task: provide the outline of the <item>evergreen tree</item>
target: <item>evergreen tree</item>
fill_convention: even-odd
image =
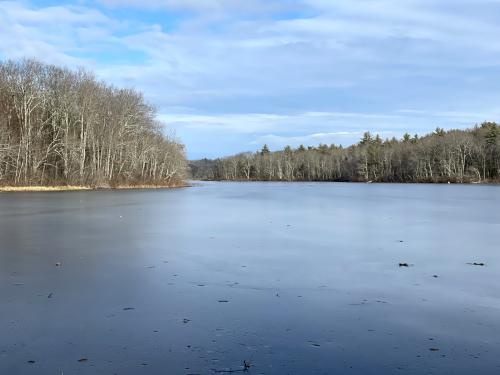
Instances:
[[[267,144],[264,144],[264,145],[261,150],[261,155],[267,155],[271,152],[270,151],[268,147]]]

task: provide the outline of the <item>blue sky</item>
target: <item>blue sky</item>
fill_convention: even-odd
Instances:
[[[265,143],[276,149],[288,145],[331,143],[347,145],[358,141],[364,131],[368,130],[386,137],[399,137],[404,133],[428,133],[438,126],[446,128],[465,128],[485,120],[500,121],[500,0],[146,0],[0,1],[0,58],[7,59],[33,57],[50,63],[93,70],[98,77],[120,86],[133,87],[143,92],[148,101],[155,105],[168,133],[174,133],[186,145],[189,158],[214,157],[258,149]]]

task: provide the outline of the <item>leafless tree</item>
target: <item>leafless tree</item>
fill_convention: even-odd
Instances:
[[[95,186],[132,185],[146,184],[175,185],[182,183],[186,174],[186,162],[183,146],[172,137],[166,136],[161,125],[156,121],[154,108],[146,103],[141,94],[133,90],[119,89],[99,81],[90,73],[83,70],[74,71],[40,63],[34,60],[24,60],[19,62],[9,61],[0,63],[0,184],[24,185],[29,184],[82,184]]]
[[[230,180],[325,181],[372,181],[395,182],[449,182],[498,181],[500,177],[500,126],[495,123],[487,122],[468,130],[451,130],[446,132],[439,128],[433,133],[422,137],[406,135],[400,140],[392,139],[383,141],[379,136],[374,136],[367,132],[358,144],[345,148],[334,145],[322,145],[306,148],[301,146],[294,150],[288,146],[283,150],[272,152],[265,146],[260,152],[241,154],[232,157],[203,162],[206,166],[201,170],[196,170],[194,177],[203,179]]]

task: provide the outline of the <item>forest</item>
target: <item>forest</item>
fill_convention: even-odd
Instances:
[[[148,185],[177,186],[183,183],[187,170],[184,148],[174,137],[166,136],[162,124],[157,121],[155,109],[144,100],[142,94],[134,90],[117,88],[96,79],[92,73],[84,70],[75,71],[41,63],[34,60],[0,62],[0,186],[51,185],[76,185],[96,187],[107,187]]]
[[[132,89],[121,89],[97,80],[92,73],[82,69],[75,71],[31,60],[0,62],[0,186],[71,185],[98,187],[137,186],[143,185],[178,186],[183,184],[188,171],[184,148],[174,137],[165,135],[164,125],[157,121],[154,107],[144,101],[142,94]],[[346,147],[335,144],[293,148],[287,145],[283,150],[271,151],[266,144],[259,152],[249,152],[214,160],[202,159],[189,163],[192,178],[206,180],[317,181],[408,182],[500,182],[500,125],[493,122],[485,122],[465,130],[445,130],[438,128],[432,133],[422,136],[405,134],[401,139],[384,139],[367,131],[357,144]]]
[[[459,183],[482,182],[500,182],[500,126],[493,122],[486,122],[466,130],[445,130],[437,128],[433,133],[423,136],[405,134],[400,140],[394,138],[382,140],[380,136],[366,132],[357,144],[348,147],[321,144],[316,147],[307,147],[301,146],[295,149],[288,146],[282,150],[271,152],[266,144],[258,153],[242,153],[234,156],[212,160],[205,159],[190,162],[192,178],[210,180],[304,181],[403,182],[415,183],[424,182],[446,182]]]

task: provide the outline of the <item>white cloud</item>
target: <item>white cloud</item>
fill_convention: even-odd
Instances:
[[[26,57],[33,57],[47,62],[72,66],[90,64],[92,59],[85,57],[79,57],[87,48],[87,43],[101,43],[110,35],[109,29],[115,26],[116,22],[110,19],[95,9],[77,6],[55,6],[40,8],[29,7],[22,3],[11,1],[1,1],[0,6],[0,54],[6,58],[15,59]]]
[[[249,12],[262,13],[279,9],[280,8],[279,1],[263,0],[99,0],[99,3],[112,8],[125,7],[130,7],[142,9],[155,9],[178,10],[185,10],[199,12]]]
[[[272,113],[246,113],[234,114],[230,113],[214,114],[201,114],[187,113],[190,109],[182,108],[182,112],[164,112],[158,118],[165,123],[178,129],[202,130],[257,135],[255,134],[265,135],[270,133],[281,134],[300,134],[299,138],[306,135],[311,138],[334,135],[344,135],[361,134],[366,131],[382,134],[388,131],[392,134],[402,134],[406,132],[419,132],[419,127],[425,132],[430,132],[437,126],[455,127],[464,128],[488,119],[500,118],[500,108],[494,111],[480,112],[431,111],[408,109],[397,110],[388,114],[374,113],[339,112],[311,112],[280,114]],[[311,129],[320,130],[322,132],[310,133]]]
[[[209,133],[217,134],[216,141],[229,149],[250,147],[264,137],[271,137],[277,142],[302,139],[312,142],[355,134],[365,130],[384,132],[427,132],[436,126],[463,127],[487,119],[498,119],[500,113],[494,110],[500,101],[500,39],[500,27],[497,18],[500,2],[487,0],[444,0],[439,2],[428,0],[305,0],[291,1],[265,0],[119,0],[85,0],[78,5],[36,6],[34,2],[0,1],[0,56],[7,58],[35,57],[48,62],[72,66],[83,65],[97,72],[99,77],[116,84],[137,87],[160,109],[166,122],[177,129],[190,148],[209,149],[208,145],[195,138],[197,134],[214,142]],[[156,21],[175,19],[173,24],[150,24],[146,21],[153,12]],[[114,12],[121,7],[140,9],[136,17],[130,12]],[[176,19],[178,11],[184,15]]]

